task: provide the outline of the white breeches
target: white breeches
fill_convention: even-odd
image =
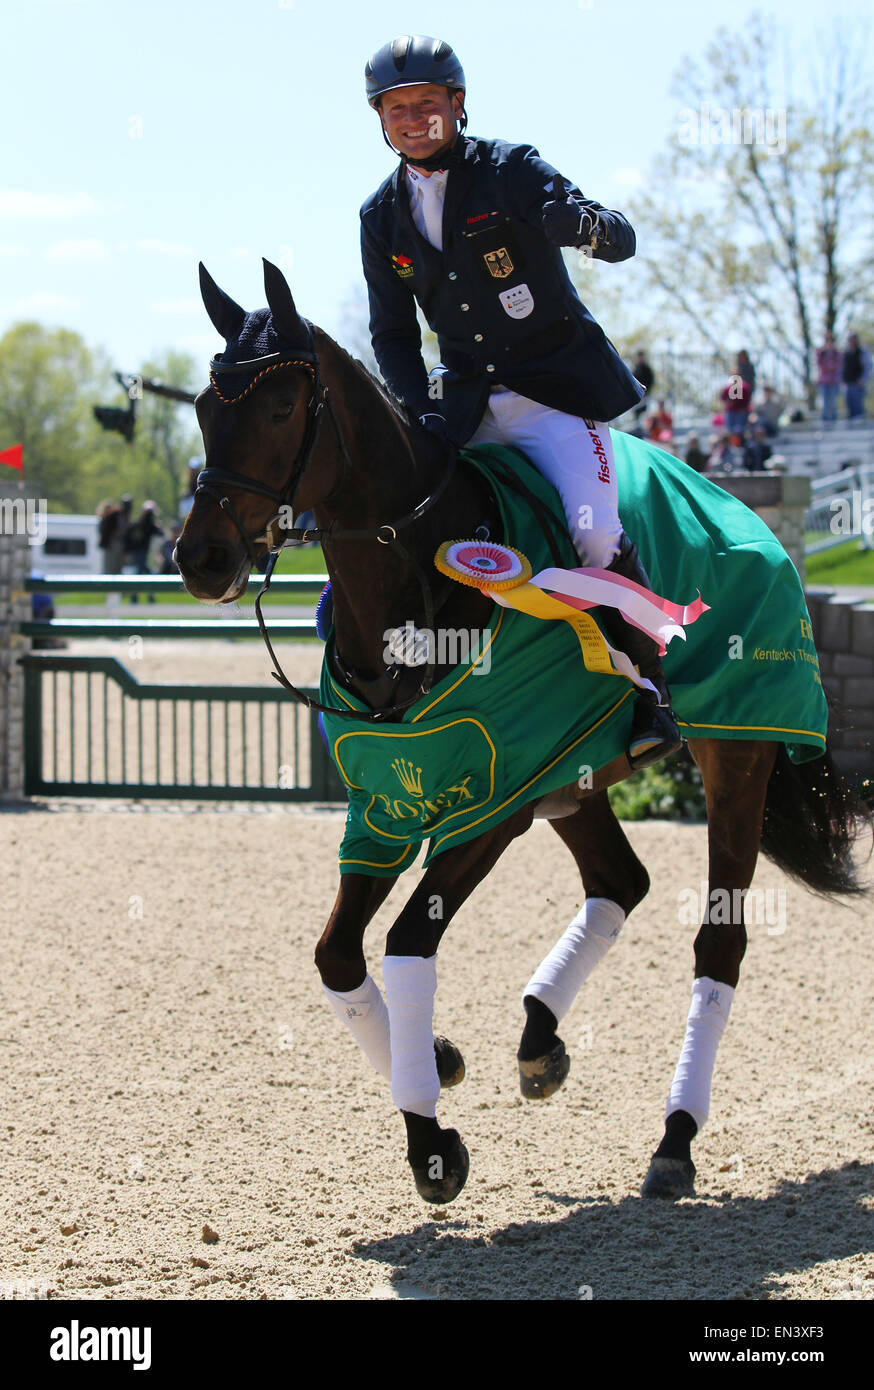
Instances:
[[[554,485],[562,501],[572,539],[584,566],[606,568],[619,551],[622,529],[618,511],[618,494],[612,446],[608,425],[559,412],[502,387],[492,389],[484,415],[469,444],[497,443],[515,446],[525,453],[541,474]]]

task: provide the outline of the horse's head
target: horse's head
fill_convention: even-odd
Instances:
[[[310,325],[299,316],[286,280],[278,268],[264,260],[265,288],[269,307],[248,314],[217,286],[201,263],[200,272],[201,292],[209,317],[225,341],[226,349],[210,362],[210,386],[198,395],[195,405],[205,447],[205,466],[174,555],[187,588],[199,600],[230,603],[244,591],[251,567],[268,549],[267,526],[278,517],[287,526],[291,515],[312,508],[337,485],[333,468],[309,468],[322,396],[318,359]]]

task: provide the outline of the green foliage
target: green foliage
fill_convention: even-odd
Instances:
[[[619,819],[632,821],[656,818],[701,822],[707,818],[701,774],[685,750],[673,758],[634,774],[628,779],[611,787],[608,793],[612,809]]]
[[[805,563],[807,584],[814,586],[874,586],[874,550],[861,547],[855,540],[807,557]]]
[[[135,508],[148,497],[157,501],[164,519],[173,519],[186,486],[188,458],[202,453],[202,441],[191,407],[147,394],[137,402],[137,421],[133,444],[103,430],[93,416],[94,405],[127,407],[127,396],[114,377],[106,352],[90,348],[78,334],[68,329],[51,329],[34,322],[15,323],[0,339],[0,448],[23,443],[25,475],[47,500],[50,511],[93,513],[103,498],[118,498],[124,491],[133,494]],[[138,374],[192,391],[199,380],[197,365],[191,356],[171,351],[141,367]]]

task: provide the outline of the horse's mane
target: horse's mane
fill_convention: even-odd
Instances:
[[[338,342],[320,329],[347,361],[359,379],[374,388],[393,414],[398,425],[409,434],[417,449],[433,460],[444,456],[445,448],[435,436],[421,426],[417,417],[406,405],[393,395],[387,385],[379,378],[358,358],[348,351]]]

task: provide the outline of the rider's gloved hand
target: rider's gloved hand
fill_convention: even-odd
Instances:
[[[435,412],[424,413],[419,418],[419,423],[442,442],[446,444],[454,444],[443,416]]]
[[[542,213],[543,230],[548,240],[557,246],[581,247],[590,245],[594,230],[597,225],[597,216],[582,210],[576,200],[567,193],[564,178],[559,174],[555,174],[553,186],[553,199],[544,205]]]

